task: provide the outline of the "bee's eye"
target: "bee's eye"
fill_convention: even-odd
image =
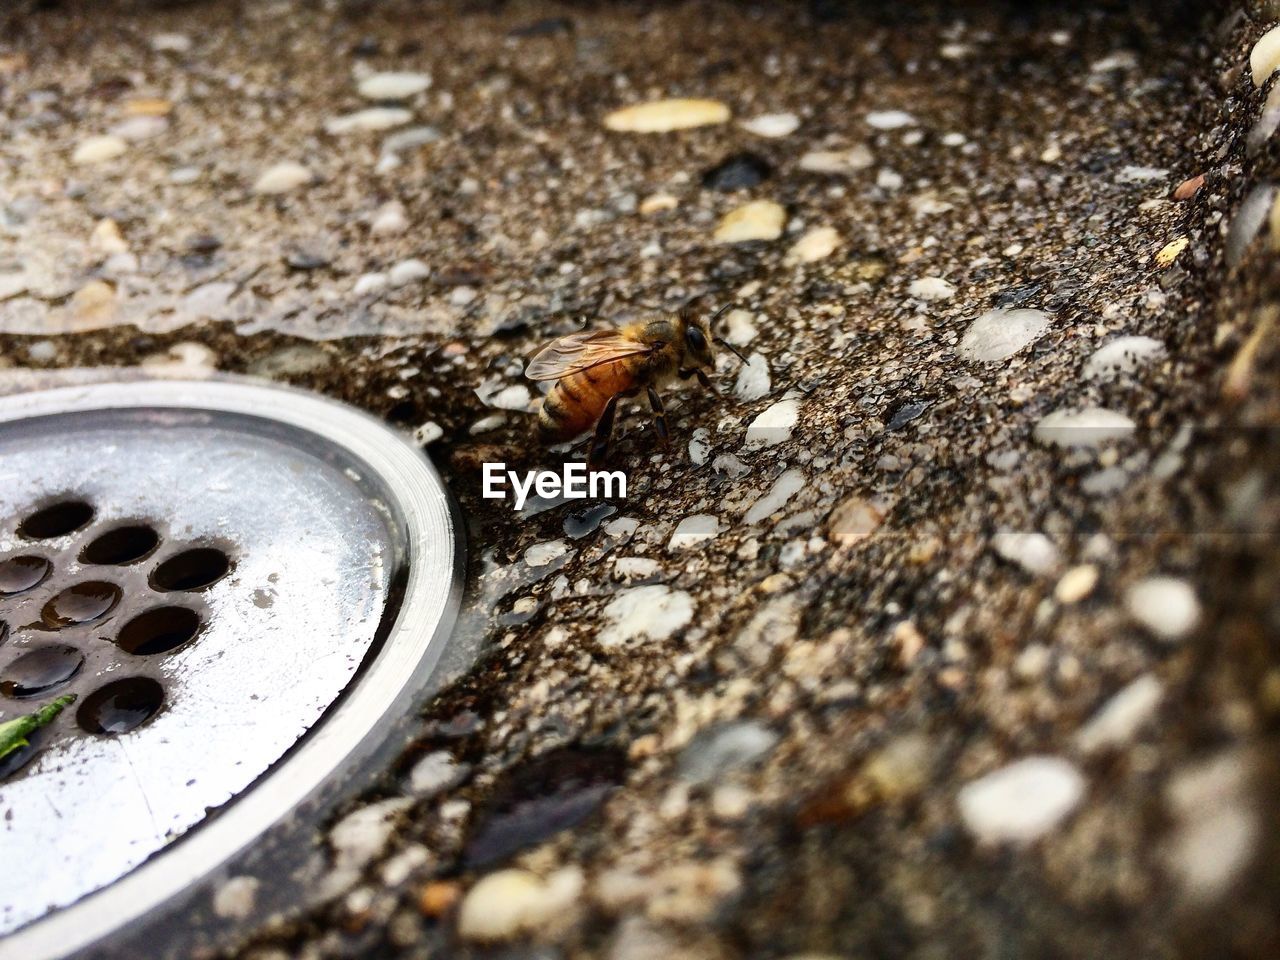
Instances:
[[[707,341],[701,329],[695,325],[689,325],[686,331],[686,340],[689,347],[696,352],[703,352],[707,350]]]

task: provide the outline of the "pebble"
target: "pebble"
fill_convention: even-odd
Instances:
[[[1100,576],[1098,568],[1092,564],[1081,564],[1066,571],[1055,586],[1054,597],[1061,605],[1070,605],[1081,601],[1089,596],[1097,586]]]
[[[939,301],[950,299],[955,293],[955,286],[941,277],[926,277],[912,281],[908,288],[908,293],[915,298],[928,302]]]
[[[254,193],[262,195],[276,195],[286,193],[311,182],[313,178],[311,171],[304,165],[294,162],[283,162],[272,166],[262,173],[255,182],[252,189]]]
[[[740,366],[734,388],[734,395],[737,399],[747,402],[762,398],[768,394],[771,388],[771,379],[768,363],[764,356],[754,352],[745,363]]]
[[[716,538],[721,531],[718,517],[710,514],[697,514],[683,518],[672,533],[667,545],[668,550],[680,550]]]
[[[105,218],[96,224],[90,236],[89,245],[94,250],[108,255],[128,252],[128,246],[116,222],[109,218]]]
[[[580,868],[572,866],[556,871],[544,880],[531,872],[520,869],[500,870],[481,879],[466,895],[459,908],[458,933],[463,939],[489,942],[507,940],[522,934],[534,932],[550,925],[573,907],[581,896],[584,878]]]
[[[68,309],[77,330],[84,330],[109,324],[114,316],[118,303],[116,291],[112,285],[100,280],[91,280],[75,292],[68,304]]]
[[[359,131],[377,131],[389,129],[409,123],[414,116],[410,111],[402,108],[388,107],[374,107],[327,120],[324,124],[325,131],[333,136]]]
[[[747,525],[755,524],[769,517],[787,505],[795,495],[802,489],[806,482],[804,473],[800,469],[792,468],[781,474],[766,493],[755,501],[745,514],[744,520]]]
[[[862,541],[873,533],[883,521],[885,515],[881,506],[857,496],[848,499],[835,508],[829,516],[827,525],[828,537],[832,542],[840,546],[851,546]]]
[[[413,436],[414,442],[420,446],[425,446],[430,444],[441,438],[444,433],[443,428],[437,423],[433,421],[428,421],[415,429]]]
[[[618,647],[635,640],[663,641],[667,639],[692,621],[694,606],[692,599],[688,593],[670,588],[662,583],[635,587],[622,591],[607,604],[602,613],[608,624],[599,634],[599,643],[605,647]]]
[[[1167,169],[1142,166],[1129,165],[1122,168],[1115,178],[1118,183],[1139,183],[1166,178],[1169,174]]]
[[[786,255],[786,261],[790,263],[811,263],[828,257],[838,249],[843,239],[836,229],[831,227],[818,227],[808,231],[792,246]]]
[[[431,84],[431,78],[428,74],[412,72],[384,72],[370,75],[359,82],[357,89],[360,95],[366,99],[378,101],[397,101],[407,99],[428,89]]]
[[[657,193],[646,198],[638,205],[638,212],[642,215],[647,216],[676,209],[680,202],[675,196],[664,193]]]
[[[1096,350],[1086,362],[1083,371],[1085,377],[1092,379],[1109,379],[1121,374],[1133,372],[1146,363],[1159,359],[1167,353],[1163,342],[1147,336],[1121,336],[1112,339]]]
[[[1015,762],[967,784],[960,791],[957,798],[960,814],[967,829],[982,843],[993,844],[1008,842],[1023,844],[1036,840],[1057,826],[1083,799],[1086,785],[1083,776],[1073,764],[1061,758],[1050,756],[1033,756]]]
[[[389,278],[386,272],[374,272],[364,274],[358,277],[352,289],[353,295],[358,296],[364,296],[382,294],[389,286]]]
[[[1276,188],[1268,183],[1253,188],[1241,203],[1230,223],[1224,243],[1225,260],[1229,267],[1234,267],[1242,263],[1250,246],[1267,219],[1276,193]]]
[[[714,233],[714,240],[719,243],[737,243],[774,240],[781,236],[787,220],[785,209],[779,204],[772,201],[758,200],[749,202],[731,211],[722,218]]]
[[[217,365],[217,354],[211,349],[203,344],[188,341],[176,343],[164,350],[146,357],[142,361],[141,365],[150,368],[156,368],[185,373],[189,375],[195,375],[215,369]]]
[[[1204,173],[1194,177],[1186,179],[1178,185],[1173,192],[1172,196],[1174,200],[1181,201],[1185,201],[1190,199],[1196,195],[1203,187],[1206,179]]]
[[[718,101],[706,99],[669,99],[640,104],[620,109],[610,113],[604,118],[604,126],[610,130],[620,132],[651,133],[666,132],[724,123],[730,119],[731,112],[728,106]]]
[[[1167,788],[1167,801],[1178,823],[1165,853],[1171,870],[1180,883],[1184,897],[1194,902],[1208,903],[1222,896],[1257,854],[1261,838],[1260,823],[1249,794],[1249,784],[1252,774],[1244,754],[1238,750],[1220,754],[1176,774]]]
[[[865,119],[869,126],[879,130],[894,130],[909,126],[914,126],[917,122],[912,115],[906,112],[898,110],[888,110],[886,111],[874,111],[867,114]]]
[[[735,192],[759,185],[772,174],[772,168],[768,162],[758,155],[751,153],[739,153],[726,158],[714,167],[704,173],[701,181],[703,188],[723,192]]]
[[[1192,587],[1184,580],[1168,576],[1154,576],[1142,580],[1130,587],[1125,596],[1125,606],[1130,615],[1155,636],[1165,641],[1176,641],[1182,639],[1196,627],[1201,618],[1201,606]]]
[[[381,143],[381,152],[384,157],[395,157],[400,154],[442,140],[442,134],[435,127],[427,126],[413,126],[396,132],[386,137]]]
[[[772,113],[758,116],[741,122],[740,126],[748,132],[764,138],[783,138],[795,132],[800,126],[800,119],[794,113]]]
[[[887,168],[883,168],[877,173],[876,184],[879,188],[889,191],[896,191],[902,188],[905,182],[904,178],[897,172]]]
[[[1007,359],[1038,339],[1048,329],[1051,317],[1046,312],[1036,309],[1018,309],[996,308],[975,319],[961,339],[957,352],[962,358],[976,362],[986,362]]]
[[[213,897],[212,903],[214,912],[217,916],[227,919],[245,919],[252,913],[260,883],[257,878],[245,875],[230,878],[218,888]]]
[[[991,542],[993,548],[1002,558],[1021,567],[1029,573],[1041,576],[1053,573],[1060,565],[1061,557],[1057,547],[1045,534],[1037,532],[1024,532],[1000,531],[994,535]]]
[[[1142,728],[1153,719],[1163,695],[1163,686],[1155,676],[1148,674],[1133,681],[1108,700],[1076,734],[1075,741],[1077,748],[1087,754],[1122,745],[1132,740]]]
[[[167,32],[154,35],[151,39],[151,46],[154,51],[161,52],[188,53],[192,48],[192,42],[189,36],[179,33]]]
[[[402,234],[410,227],[404,206],[399,201],[392,201],[380,207],[373,217],[370,226],[370,233],[375,236],[394,236]]]
[[[431,270],[422,260],[411,258],[399,262],[392,267],[388,273],[388,280],[392,288],[397,288],[424,281],[431,277]]]
[[[1108,441],[1127,437],[1135,428],[1135,423],[1123,414],[1103,408],[1093,407],[1079,410],[1059,410],[1044,416],[1036,425],[1034,431],[1035,439],[1043,444],[1061,447],[1095,448]]]
[[[1274,27],[1259,38],[1252,48],[1249,60],[1254,86],[1260,88],[1275,71],[1280,68],[1280,27]]]
[[[433,797],[461,783],[471,771],[468,764],[459,764],[448,751],[440,750],[425,755],[412,766],[408,778],[408,790],[419,798]]]
[[[119,157],[127,151],[127,142],[119,136],[111,135],[101,135],[87,138],[78,145],[72,156],[72,162],[78,165],[89,165],[105,162]]]
[[[725,317],[726,339],[735,346],[743,347],[749,344],[756,336],[758,331],[752,320],[752,315],[749,310],[737,309],[729,312]]]
[[[1169,242],[1156,253],[1154,260],[1156,265],[1162,268],[1166,268],[1172,264],[1189,244],[1189,239],[1185,237],[1179,237]]]
[[[534,568],[545,566],[560,558],[569,552],[569,545],[562,539],[534,544],[525,551],[524,558],[527,565]]]
[[[678,776],[683,781],[696,787],[723,780],[729,774],[746,769],[764,759],[780,740],[778,734],[759,721],[750,720],[731,722],[706,729],[696,734],[682,751],[678,763]]]
[[[799,168],[806,172],[830,174],[848,174],[868,169],[876,162],[869,148],[861,144],[844,151],[814,151],[804,154],[799,161]]]
[[[485,401],[488,406],[499,409],[522,411],[528,411],[531,400],[531,395],[527,387],[521,384],[514,384],[485,397]]]
[[[785,397],[770,406],[751,421],[746,432],[745,445],[748,450],[757,449],[776,445],[789,440],[799,417],[800,399],[793,397]]]
[[[646,913],[652,919],[681,924],[704,923],[713,916],[723,901],[741,887],[741,877],[736,867],[724,858],[708,862],[690,862],[673,865],[662,870],[654,877],[654,891],[646,907]]]
[[[358,809],[342,818],[330,831],[329,840],[334,852],[335,867],[340,871],[360,870],[381,852],[395,828],[398,815],[414,802],[407,798],[390,798]]]

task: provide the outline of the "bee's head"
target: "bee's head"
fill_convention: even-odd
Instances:
[[[685,353],[700,366],[709,368],[714,366],[714,359],[711,348],[711,336],[705,321],[688,319],[684,326]]]

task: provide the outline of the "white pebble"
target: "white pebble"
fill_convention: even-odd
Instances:
[[[840,233],[831,227],[820,227],[808,231],[791,247],[786,256],[786,261],[790,263],[811,263],[828,257],[838,249],[841,243]]]
[[[661,583],[630,588],[621,592],[603,609],[603,616],[608,625],[598,634],[598,642],[605,647],[618,647],[635,640],[661,641],[669,638],[692,621],[694,606],[692,598],[687,592],[674,590]]]
[[[551,541],[534,544],[525,551],[524,558],[527,565],[531,567],[539,567],[546,566],[569,552],[569,547],[564,539]]]
[[[745,440],[746,448],[750,450],[777,445],[790,439],[793,429],[798,421],[800,404],[798,398],[784,397],[766,409],[753,420],[748,427]]]
[[[370,226],[370,233],[376,236],[393,236],[402,234],[408,229],[409,225],[404,206],[396,200],[381,206],[375,214]]]
[[[734,396],[743,401],[751,401],[766,396],[771,388],[771,379],[768,363],[764,356],[754,352],[739,369],[734,389]]]
[[[426,280],[432,275],[430,269],[422,260],[411,258],[395,264],[388,273],[388,277],[391,287],[397,288]]]
[[[327,120],[324,125],[326,132],[332,135],[339,135],[357,131],[375,131],[389,129],[409,123],[413,116],[411,112],[402,108],[377,107],[370,108]]]
[[[491,407],[508,410],[528,411],[531,400],[531,395],[527,387],[522,384],[514,384],[496,392],[488,397],[486,402]]]
[[[1080,410],[1059,410],[1044,416],[1036,425],[1034,432],[1035,439],[1043,444],[1067,448],[1095,448],[1108,441],[1121,439],[1130,435],[1137,425],[1124,414],[1102,408],[1094,407]]]
[[[518,869],[501,870],[484,877],[468,892],[459,909],[458,933],[463,939],[488,942],[506,940],[535,931],[551,923],[572,908],[581,895],[584,879],[579,867],[565,867],[544,880],[529,871]]]
[[[847,174],[867,169],[875,163],[874,156],[866,146],[860,144],[847,150],[837,151],[812,151],[802,156],[799,162],[800,169],[807,172],[831,174]]]
[[[1054,597],[1057,602],[1064,605],[1071,605],[1084,599],[1092,593],[1101,577],[1097,566],[1090,564],[1081,564],[1066,571],[1055,586]]]
[[[1143,364],[1164,356],[1167,351],[1163,342],[1147,336],[1122,336],[1110,340],[1094,352],[1085,364],[1083,372],[1086,378],[1097,379],[1110,378],[1119,374],[1133,372]]]
[[[977,362],[986,362],[1006,359],[1038,339],[1048,328],[1051,316],[1042,310],[997,308],[982,315],[973,321],[960,342],[957,351],[962,358]]]
[[[753,503],[744,516],[745,524],[750,525],[760,522],[786,506],[803,487],[806,481],[804,473],[800,469],[792,468],[780,475],[767,492]]]
[[[118,136],[108,135],[88,137],[78,145],[72,156],[72,162],[79,165],[89,165],[108,161],[119,157],[127,151],[127,145],[125,140]]]
[[[1201,607],[1193,589],[1186,581],[1170,576],[1154,576],[1142,580],[1130,587],[1125,596],[1125,606],[1130,615],[1158,638],[1169,641],[1179,640],[1193,630],[1200,621]]]
[[[357,88],[360,95],[367,99],[379,101],[402,100],[409,98],[428,89],[431,84],[431,77],[425,73],[405,72],[385,72],[372,74],[360,81]]]
[[[416,762],[410,771],[408,779],[408,789],[419,798],[433,797],[458,784],[469,772],[467,765],[459,765],[453,756],[448,751],[440,750],[426,755]]]
[[[908,288],[909,294],[918,299],[929,302],[950,299],[955,293],[955,287],[945,279],[938,277],[924,277],[911,282]]]
[[[794,113],[775,113],[761,115],[745,121],[740,124],[742,128],[755,135],[767,138],[780,138],[785,137],[796,131],[801,123],[799,119]]]
[[[890,110],[886,111],[874,111],[867,114],[865,119],[868,124],[877,130],[893,130],[915,125],[916,121],[912,115],[906,112],[898,110]]]
[[[876,185],[882,189],[889,191],[896,191],[902,188],[905,182],[903,177],[897,172],[887,168],[882,168],[877,174]]]
[[[186,53],[192,49],[192,42],[189,36],[178,33],[168,32],[154,35],[151,39],[151,48],[158,52],[167,52]]]
[[[374,272],[360,275],[353,286],[353,294],[357,296],[375,295],[383,292],[389,287],[389,278],[385,272]]]
[[[138,142],[158,136],[166,132],[170,126],[166,117],[141,115],[129,118],[111,127],[109,133],[128,142]]]
[[[1256,42],[1250,53],[1250,63],[1252,78],[1255,87],[1261,87],[1266,81],[1280,66],[1280,27],[1273,27]]]
[[[1130,165],[1122,168],[1116,178],[1118,183],[1139,183],[1168,178],[1168,170],[1160,168]]]
[[[1044,533],[1034,532],[1026,532],[1000,531],[992,537],[992,547],[1004,559],[1021,567],[1028,572],[1037,575],[1046,575],[1056,570],[1060,563],[1060,554],[1054,543]]]
[[[415,430],[413,436],[414,442],[420,446],[425,446],[439,439],[443,436],[443,429],[440,425],[433,421],[427,421]]]
[[[262,173],[253,185],[253,192],[262,195],[273,195],[285,193],[310,183],[313,178],[311,171],[304,165],[294,162],[284,162],[272,166]]]
[[[213,897],[213,910],[217,916],[227,919],[243,919],[248,917],[253,909],[260,882],[257,878],[245,875],[233,876],[220,886]]]
[[[1157,678],[1149,674],[1133,681],[1109,699],[1076,734],[1075,741],[1078,748],[1086,754],[1127,743],[1133,739],[1141,728],[1153,719],[1163,695],[1163,687]]]
[[[1079,770],[1066,760],[1051,756],[1032,756],[1016,762],[969,783],[960,790],[957,799],[961,816],[968,830],[981,842],[992,844],[1007,842],[1021,844],[1033,841],[1049,832],[1067,816],[1083,798],[1086,784]]]
[[[726,105],[717,101],[701,99],[668,99],[641,104],[614,111],[605,117],[604,124],[607,129],[619,132],[651,133],[666,132],[723,123],[730,119],[731,113]]]
[[[726,338],[732,345],[740,347],[748,345],[757,336],[757,330],[752,320],[752,315],[748,310],[737,309],[729,312],[725,318]]]
[[[785,209],[777,202],[757,200],[746,203],[731,211],[722,218],[714,233],[715,242],[728,244],[777,239],[782,233],[787,220]]]
[[[395,828],[397,815],[413,803],[412,799],[404,798],[393,798],[365,806],[347,815],[334,826],[329,835],[329,840],[334,850],[335,864],[339,870],[360,869],[380,853]]]
[[[720,521],[715,515],[699,514],[683,518],[672,533],[667,545],[669,550],[679,550],[713,539],[720,534]]]

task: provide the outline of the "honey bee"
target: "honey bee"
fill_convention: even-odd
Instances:
[[[630,324],[621,328],[579,332],[559,338],[542,348],[529,363],[524,374],[533,381],[557,381],[543,400],[538,413],[538,430],[544,442],[551,443],[569,440],[594,427],[589,457],[590,464],[603,463],[614,426],[618,400],[646,392],[658,438],[665,444],[670,437],[659,389],[677,376],[681,381],[694,377],[704,389],[717,392],[705,371],[714,368],[713,341],[726,347],[741,359],[741,355],[722,339],[711,335],[711,326],[727,306],[707,320],[700,320],[688,309],[648,321]]]

